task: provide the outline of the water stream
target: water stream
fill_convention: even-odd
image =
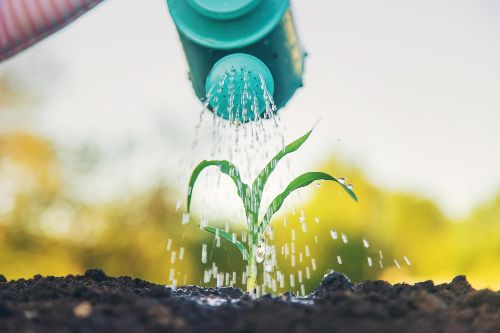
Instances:
[[[192,145],[193,150],[197,148],[200,128],[207,115],[211,115],[212,128],[210,158],[214,160],[227,160],[235,165],[239,169],[243,182],[250,184],[274,155],[285,148],[285,137],[286,127],[282,124],[275,104],[262,76],[260,75],[260,90],[249,89],[245,82],[241,94],[235,88],[235,78],[234,71],[227,73],[210,89],[203,102]],[[292,241],[284,243],[275,239],[274,227],[270,225],[255,251],[257,262],[263,264],[257,286],[257,294],[292,290],[298,295],[305,296],[304,281],[311,278],[312,271],[316,271],[316,261],[308,244],[303,251],[296,249],[295,240],[296,230],[291,224]],[[245,223],[245,213],[241,202],[232,204],[230,197],[234,195],[234,184],[229,184],[225,194],[221,193],[221,181],[225,176],[214,167],[203,170],[204,176],[205,194],[190,214],[184,213],[181,225],[186,225],[192,221],[200,224],[200,230],[207,226],[216,227],[229,233],[233,238],[248,246],[250,241],[245,230],[240,231]],[[202,244],[201,262],[209,267],[204,269],[200,284],[211,285],[215,282],[217,287],[241,285],[245,285],[250,268],[239,274],[235,272],[221,272],[212,258],[213,249],[221,246],[220,236],[217,232],[211,244]],[[286,167],[273,174],[270,179],[277,177],[278,181],[270,181],[266,186],[261,206],[260,218],[273,197],[284,190],[284,184],[288,184],[295,176],[292,171],[290,158],[285,157],[282,162]],[[295,205],[289,207],[288,202],[293,202],[294,197],[300,198],[300,191],[295,191],[283,206],[285,214],[292,213],[291,219],[299,219],[301,233],[307,234],[309,220],[320,223],[318,216],[306,219],[305,211],[301,210],[301,215],[297,217]],[[217,116],[220,98],[227,98],[227,119]],[[196,162],[192,160],[187,171],[176,179],[178,183],[187,182]],[[286,277],[280,269],[281,264],[297,270]],[[337,231],[331,230],[332,241],[338,241]],[[259,105],[256,93],[260,93],[265,105]],[[172,267],[170,279],[174,286],[177,281],[172,277],[176,274]],[[341,237],[344,244],[348,243],[347,235],[342,232]],[[368,241],[365,237],[362,241],[364,248],[370,247]],[[337,178],[341,184],[347,183],[347,178]],[[229,243],[229,251],[237,251],[236,247]],[[367,257],[368,266],[372,267],[372,257]],[[248,73],[244,70],[243,81],[247,81]],[[337,256],[338,265],[343,263],[341,256]],[[172,252],[172,265],[175,261],[176,253]],[[383,268],[381,250],[379,265]],[[287,227],[287,217],[284,216],[284,226]],[[322,188],[321,183],[317,183],[318,191]],[[178,200],[176,206],[178,210],[181,206]],[[193,189],[187,188],[187,195]],[[318,243],[316,234],[313,239]],[[400,267],[399,263],[395,260],[396,266]],[[353,184],[346,185],[352,189]],[[410,264],[409,260],[405,257],[405,261]]]

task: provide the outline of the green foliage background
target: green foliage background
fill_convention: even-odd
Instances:
[[[59,276],[70,274],[83,274],[86,269],[99,267],[111,276],[129,275],[157,283],[168,284],[172,268],[178,284],[202,284],[204,270],[210,268],[215,260],[220,272],[237,272],[237,286],[241,287],[241,275],[246,265],[238,251],[230,242],[223,240],[220,248],[214,247],[214,236],[199,230],[197,217],[192,216],[189,225],[181,225],[183,209],[175,211],[175,199],[184,196],[163,185],[138,193],[130,193],[128,198],[105,203],[91,204],[79,202],[68,192],[62,170],[60,156],[49,141],[25,132],[0,135],[0,183],[11,185],[2,187],[3,209],[0,213],[0,273],[10,279],[29,278],[36,274]],[[500,289],[500,266],[496,264],[500,261],[500,195],[481,205],[466,219],[459,221],[449,220],[431,200],[406,193],[392,193],[372,185],[359,169],[331,159],[314,169],[332,174],[346,175],[353,184],[360,202],[356,203],[344,193],[339,194],[338,184],[324,182],[321,188],[314,187],[312,197],[296,208],[296,215],[280,211],[272,219],[280,269],[287,277],[293,273],[297,282],[297,272],[311,266],[311,258],[315,258],[317,266],[310,279],[303,278],[306,292],[311,292],[321,280],[326,269],[344,272],[354,283],[370,279],[383,279],[392,282],[414,282],[431,279],[437,283],[448,282],[456,275],[465,274],[475,288]],[[291,229],[296,229],[296,267],[291,268],[290,259],[280,253],[285,243],[291,244]],[[205,265],[201,263],[201,244],[208,244],[209,261]],[[301,232],[299,220],[301,210],[305,211],[308,233]],[[330,229],[336,229],[340,239],[332,240]],[[340,238],[342,232],[348,236],[349,242],[345,245]],[[363,248],[362,238],[369,239],[370,248]],[[310,246],[311,257],[307,258],[304,250],[306,245]],[[185,247],[184,259],[179,260],[180,247]],[[379,251],[383,252],[383,269],[379,264]],[[177,252],[175,263],[171,263],[171,251]],[[367,256],[373,258],[374,266],[368,267]],[[288,286],[277,291],[298,290],[297,284],[293,289]],[[411,259],[411,267],[405,263],[403,255]],[[283,226],[283,216],[288,218],[288,227]],[[166,250],[169,238],[172,242],[170,252]],[[394,258],[401,264],[400,270],[394,265]],[[339,254],[343,261],[342,266],[336,262]],[[244,227],[241,223],[237,231],[239,236]],[[299,262],[299,252],[303,253],[303,262]],[[207,286],[216,285],[213,279]]]

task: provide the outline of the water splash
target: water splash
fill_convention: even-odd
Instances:
[[[341,237],[342,237],[343,242],[347,244],[348,242],[347,236],[346,236],[343,232]]]
[[[264,259],[266,251],[265,241],[261,240],[258,245],[257,249],[256,258],[257,263],[261,263]]]
[[[367,239],[365,237],[363,240],[363,244],[365,248],[368,248],[369,247],[369,243]]]
[[[338,237],[337,232],[334,230],[330,230],[331,236],[333,239],[337,239]]]

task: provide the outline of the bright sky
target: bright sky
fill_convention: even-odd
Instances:
[[[448,215],[456,217],[464,216],[476,205],[490,198],[500,190],[500,61],[500,3],[496,1],[346,1],[292,0],[294,18],[302,44],[309,54],[306,60],[305,85],[280,112],[288,143],[303,134],[322,118],[306,147],[292,158],[299,172],[308,171],[333,154],[362,168],[372,182],[388,189],[422,194],[435,200]],[[181,158],[198,161],[209,156],[211,141],[211,121],[207,117],[200,135],[201,146],[195,153],[190,150],[201,104],[197,101],[187,77],[187,66],[178,36],[164,0],[107,0],[66,28],[11,59],[0,63],[0,71],[10,71],[21,77],[40,96],[41,104],[34,112],[31,128],[49,137],[62,147],[72,148],[87,144],[95,145],[101,152],[103,165],[99,175],[81,179],[81,185],[89,194],[105,197],[121,192],[125,186],[148,186],[159,176],[171,181],[187,167],[179,164]]]

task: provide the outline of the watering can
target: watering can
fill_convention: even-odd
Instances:
[[[179,36],[189,67],[189,76],[198,99],[205,99],[205,105],[217,115],[226,119],[245,122],[264,117],[266,112],[274,112],[283,107],[302,83],[305,53],[300,46],[292,19],[289,0],[167,0],[170,13],[177,28]],[[274,100],[273,109],[269,110],[270,100]]]

